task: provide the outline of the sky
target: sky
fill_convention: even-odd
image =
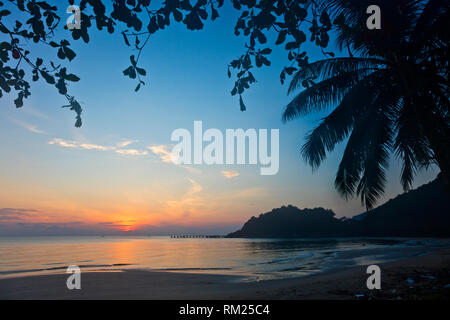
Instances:
[[[157,235],[198,233],[221,234],[236,230],[251,217],[289,203],[302,208],[322,207],[333,210],[338,217],[349,217],[365,211],[359,199],[346,200],[340,197],[334,187],[334,179],[344,146],[340,144],[314,173],[301,157],[300,151],[305,135],[326,114],[315,114],[283,124],[281,120],[282,109],[292,98],[279,80],[280,70],[288,64],[285,52],[277,47],[271,55],[272,67],[253,71],[258,82],[244,95],[248,111],[240,112],[237,98],[229,94],[235,82],[227,77],[227,64],[244,51],[245,38],[234,36],[233,29],[238,14],[226,5],[215,22],[208,22],[202,31],[188,31],[183,24],[173,24],[167,29],[152,36],[138,64],[147,70],[146,85],[134,93],[136,82],[123,76],[122,72],[129,64],[129,56],[136,53],[124,44],[120,31],[112,35],[92,29],[90,44],[71,40],[71,46],[77,53],[77,57],[67,65],[69,71],[78,75],[82,80],[69,86],[70,91],[83,105],[83,127],[75,128],[74,113],[60,107],[68,103],[54,88],[43,83],[32,83],[32,94],[21,110],[14,107],[12,95],[5,95],[0,101],[0,235],[141,234]],[[261,176],[257,165],[176,165],[167,160],[173,144],[169,138],[176,128],[186,128],[192,132],[194,120],[202,120],[204,128],[230,129],[280,129],[280,165],[277,175]],[[401,193],[399,160],[392,156],[385,195],[380,204]],[[414,187],[435,179],[438,169],[432,168],[417,175]],[[29,43],[32,52],[57,61],[55,51]],[[308,46],[312,61],[324,58],[315,48]]]

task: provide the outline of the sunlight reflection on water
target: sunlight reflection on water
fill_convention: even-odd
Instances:
[[[185,272],[242,275],[249,279],[267,279],[306,275],[327,269],[399,259],[405,256],[417,255],[435,248],[449,246],[449,242],[445,240],[416,241],[411,239],[232,239],[171,239],[167,237],[138,237],[134,238],[114,237],[48,237],[12,238],[0,238],[0,278],[37,274],[64,273],[68,265],[77,264],[84,271],[106,270],[115,271],[128,268],[161,270],[171,272]]]

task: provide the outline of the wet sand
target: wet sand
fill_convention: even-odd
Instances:
[[[133,270],[128,269],[117,272],[95,272],[81,273],[81,290],[68,290],[66,286],[67,274],[57,274],[0,279],[0,299],[173,299],[177,300],[192,299],[263,299],[396,299],[450,299],[450,250],[442,250],[433,253],[397,261],[378,264],[381,268],[381,290],[368,290],[366,286],[366,266],[360,266],[328,271],[304,277],[253,282],[240,282],[237,276]]]

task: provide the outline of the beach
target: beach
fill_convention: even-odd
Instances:
[[[381,271],[381,290],[370,290],[366,288],[367,266],[362,265],[326,271],[311,275],[293,278],[256,281],[241,281],[240,276],[228,275],[150,271],[131,269],[117,270],[113,272],[107,271],[86,272],[81,274],[81,290],[68,290],[66,286],[67,274],[57,274],[6,278],[0,280],[0,299],[167,299],[183,300],[188,299],[212,299],[216,300],[245,299],[339,299],[450,299],[450,249],[444,249],[420,256],[379,264]]]

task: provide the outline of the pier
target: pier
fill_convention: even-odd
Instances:
[[[170,238],[177,239],[197,238],[225,238],[225,236],[223,235],[174,235],[170,236]]]

